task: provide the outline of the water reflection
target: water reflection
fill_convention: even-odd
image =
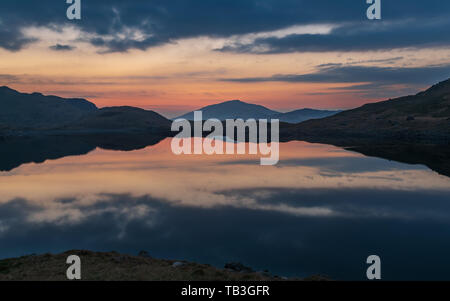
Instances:
[[[86,155],[23,165],[9,172],[0,172],[0,258],[32,253],[55,252],[70,249],[114,250],[133,253],[146,249],[155,257],[188,259],[222,266],[225,262],[237,260],[259,269],[267,269],[286,276],[322,273],[338,279],[362,279],[365,274],[365,257],[373,253],[383,257],[385,279],[447,279],[446,270],[450,265],[446,255],[450,249],[449,235],[450,231],[450,179],[439,175],[421,165],[408,165],[375,158],[370,158],[332,146],[295,142],[283,143],[280,147],[281,160],[277,166],[259,166],[259,156],[175,156],[170,151],[170,138],[154,146],[131,152],[108,151],[97,149]],[[414,256],[423,260],[413,266]]]

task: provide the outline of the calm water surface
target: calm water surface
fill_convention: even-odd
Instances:
[[[280,144],[281,160],[277,166],[259,166],[259,156],[175,156],[170,151],[170,138],[143,150],[127,152],[96,150],[86,155],[23,165],[9,172],[0,172],[0,258],[14,257],[32,253],[60,252],[72,249],[88,249],[98,251],[116,251],[133,254],[146,249],[153,257],[190,260],[222,267],[226,262],[239,261],[260,271],[265,269],[282,276],[304,276],[324,274],[336,279],[364,279],[367,255],[377,254],[382,258],[382,278],[396,280],[419,279],[450,279],[450,179],[419,165],[409,165],[368,157],[331,146],[298,142]]]

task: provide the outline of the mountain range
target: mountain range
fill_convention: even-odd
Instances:
[[[293,112],[282,113],[269,109],[263,106],[248,103],[238,100],[233,100],[211,105],[201,108],[195,111],[202,111],[203,120],[215,118],[223,121],[227,119],[242,119],[246,120],[251,118],[256,119],[278,119],[282,122],[291,123],[298,123],[306,120],[327,117],[339,113],[340,111],[317,110],[313,109],[303,109],[292,111]],[[175,118],[180,119],[194,120],[194,111]]]
[[[304,109],[286,113],[280,113],[261,106],[247,103],[238,100],[230,101],[202,108],[204,118],[231,119],[240,118],[247,119],[276,118],[281,120],[280,129],[280,137],[282,141],[297,140],[334,144],[342,146],[359,145],[364,141],[383,143],[390,141],[395,144],[401,143],[416,143],[448,144],[450,140],[450,79],[437,84],[426,90],[417,94],[364,105],[358,108],[341,112]],[[84,99],[66,99],[54,96],[45,96],[39,93],[26,94],[18,92],[7,87],[0,87],[0,140],[7,136],[21,135],[25,132],[38,133],[56,131],[60,134],[85,133],[121,133],[138,132],[146,134],[156,134],[167,137],[173,135],[170,130],[171,121],[155,112],[132,107],[113,107],[99,109],[92,103]],[[193,112],[179,117],[191,119]]]
[[[73,131],[90,130],[114,131],[143,130],[150,132],[166,131],[170,129],[171,121],[156,112],[128,106],[99,108],[94,104],[85,99],[68,99],[55,96],[45,96],[40,93],[21,93],[8,87],[0,87],[0,130],[16,131],[55,130]],[[308,109],[303,109],[285,113],[281,113],[262,106],[243,102],[239,100],[234,100],[208,106],[200,109],[203,113],[203,119],[215,118],[221,120],[242,118],[246,120],[251,118],[258,119],[266,119],[275,118],[283,122],[296,123],[314,118],[321,118],[338,113],[338,111],[327,111]],[[191,112],[179,117],[190,120],[194,120],[194,113]]]
[[[109,107],[98,109],[96,105],[85,99],[68,99],[55,96],[45,96],[40,93],[31,93],[33,94],[21,93],[7,87],[0,87],[0,130],[7,131],[36,131],[51,130],[76,131],[87,130],[119,131],[134,130],[153,132],[168,131],[172,122],[156,112],[144,110],[139,108],[123,106],[124,107]]]

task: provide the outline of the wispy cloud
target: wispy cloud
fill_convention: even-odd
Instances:
[[[335,94],[337,90],[343,90],[364,93],[371,96],[383,96],[387,93],[395,90],[399,91],[399,85],[403,85],[403,92],[411,91],[417,87],[428,85],[441,81],[450,77],[450,64],[422,67],[388,67],[336,64],[324,64],[317,66],[318,70],[316,72],[304,74],[279,74],[267,77],[229,78],[221,79],[222,81],[244,83],[278,82],[299,83],[336,83],[347,84],[351,83],[353,85],[334,88],[329,88],[330,94]]]
[[[388,50],[402,48],[450,47],[450,19],[447,15],[446,17],[428,20],[424,20],[419,22],[414,18],[396,21],[384,21],[377,23],[368,23],[365,21],[354,23],[342,24],[332,29],[329,34],[293,34],[283,37],[270,37],[258,38],[250,42],[242,42],[230,44],[216,50],[224,52],[228,52],[262,54],[270,54],[300,52],[348,52],[357,51],[362,52],[371,51]]]
[[[450,64],[446,65],[431,66],[425,67],[389,67],[367,66],[358,66],[334,64],[332,65],[320,65],[317,72],[304,74],[281,74],[268,77],[228,78],[221,80],[232,82],[241,82],[245,83],[252,82],[293,82],[316,83],[361,83],[366,82],[397,83],[403,83],[407,84],[416,83],[433,83],[443,78],[447,78],[450,74]]]

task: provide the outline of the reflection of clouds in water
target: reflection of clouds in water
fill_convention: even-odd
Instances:
[[[346,181],[351,182],[355,180],[361,179],[362,174],[348,174],[340,172],[332,172],[322,171],[318,173],[318,174],[323,177],[336,178],[346,178]],[[368,175],[367,174],[366,179],[379,180],[396,181],[400,182],[404,181],[404,178],[400,177],[397,176],[397,174],[389,173],[383,173],[383,175],[382,176],[374,175],[375,176]]]
[[[413,165],[396,162],[378,158],[368,157],[333,157],[290,159],[279,162],[279,166],[304,166],[315,167],[320,166],[321,170],[338,172],[343,173],[355,173],[370,172],[383,171],[406,170],[428,170],[428,168],[422,165]]]
[[[400,190],[416,190],[425,189],[450,190],[449,179],[426,170],[385,171],[350,173],[336,173],[324,172],[318,167],[286,167],[262,169],[258,166],[237,169],[229,166],[198,166],[197,169],[169,167],[165,169],[159,169],[133,170],[109,167],[105,170],[98,167],[91,169],[80,166],[76,169],[68,170],[56,168],[51,171],[41,174],[15,175],[1,178],[0,186],[1,194],[0,202],[5,202],[17,198],[23,198],[41,204],[53,199],[60,199],[77,198],[80,202],[88,204],[99,199],[99,195],[104,193],[121,194],[130,193],[135,196],[148,195],[157,198],[186,205],[206,207],[246,203],[255,200],[250,195],[248,199],[226,197],[216,192],[234,189],[262,189],[267,187],[292,189],[309,188],[345,188],[354,189],[358,188]]]
[[[371,189],[322,189],[258,188],[256,189],[238,189],[221,191],[213,194],[228,202],[210,204],[204,207],[178,201],[173,202],[149,196],[134,196],[130,194],[102,194],[95,197],[76,199],[49,200],[38,204],[30,200],[18,199],[0,204],[0,233],[13,229],[12,224],[52,224],[56,226],[73,226],[106,215],[115,220],[115,227],[121,228],[117,237],[123,237],[128,223],[139,220],[144,222],[148,227],[152,227],[157,223],[162,213],[160,209],[169,210],[173,208],[188,208],[202,210],[221,210],[225,208],[232,208],[236,210],[248,210],[286,214],[297,217],[354,219],[367,218],[391,218],[409,220],[429,218],[436,220],[446,220],[450,218],[447,203],[449,199],[448,191],[432,191],[428,190],[406,191]]]
[[[0,221],[0,237],[4,231],[5,232],[10,228],[4,223],[6,222]]]
[[[108,199],[108,203],[102,203],[106,206],[98,206],[99,203],[94,202],[89,206],[83,205],[77,201],[69,203],[61,203],[56,201],[48,202],[37,211],[29,215],[28,221],[32,223],[49,222],[59,225],[64,224],[72,224],[83,222],[83,220],[91,218],[92,216],[96,216],[104,214],[110,214],[114,216],[119,220],[124,221],[124,222],[141,218],[148,216],[153,210],[145,205],[136,205],[130,204],[126,207],[117,207],[117,204],[111,203],[110,204]]]
[[[311,209],[311,212],[318,208],[326,210],[329,214],[319,215],[321,214],[311,215],[317,217],[333,217],[353,219],[366,218],[391,218],[407,220],[422,219],[430,219],[447,222],[450,217],[449,206],[450,197],[447,190],[422,190],[410,191],[375,189],[291,189],[269,188],[258,192],[258,208],[285,208],[284,213],[296,215],[297,210]],[[245,197],[256,194],[252,189],[245,189],[241,190],[232,190],[223,193],[232,196],[238,196]]]
[[[158,210],[154,209],[147,199],[145,201],[125,195],[100,195],[97,201],[92,202],[88,205],[81,200],[74,199],[66,200],[54,200],[38,205],[32,202],[23,199],[11,201],[0,205],[0,233],[8,231],[16,231],[19,227],[24,228],[38,226],[51,225],[57,227],[73,227],[94,220],[108,216],[114,223],[114,228],[117,228],[117,238],[124,238],[128,224],[140,220],[149,228],[154,226],[157,222],[158,214]]]
[[[144,220],[149,227],[156,224],[159,210],[153,207],[155,203],[167,205],[169,207],[188,207],[210,209],[225,207],[240,209],[260,210],[283,213],[298,216],[330,216],[336,214],[331,210],[324,207],[295,207],[284,204],[262,204],[250,197],[242,196],[232,196],[220,195],[223,200],[228,200],[227,202],[217,203],[212,206],[194,206],[190,204],[187,205],[180,202],[169,202],[166,200],[160,200],[156,201],[150,196],[137,197],[129,195],[98,195],[98,199],[94,201],[94,196],[91,196],[89,204],[87,204],[85,199],[57,200],[51,200],[38,204],[32,201],[22,199],[19,201],[15,200],[0,204],[0,211],[10,210],[10,216],[17,217],[11,220],[3,220],[0,224],[0,230],[6,231],[11,228],[8,224],[16,221],[20,219],[20,223],[35,224],[42,224],[49,223],[59,226],[67,226],[80,224],[90,219],[94,219],[99,216],[108,215],[118,222],[115,225],[125,229],[127,223],[137,220]]]
[[[248,164],[251,160],[245,157],[185,156],[179,157],[169,154],[170,140],[153,147],[134,152],[118,152],[97,150],[85,156],[66,158],[38,164],[27,164],[9,173],[0,173],[0,205],[16,199],[27,200],[28,205],[39,209],[28,213],[27,222],[49,222],[57,224],[79,223],[86,219],[106,213],[120,217],[125,223],[128,217],[138,218],[154,211],[145,204],[135,207],[131,204],[119,209],[112,201],[110,195],[128,195],[132,197],[146,196],[172,205],[199,208],[214,208],[226,206],[237,208],[278,212],[295,216],[348,216],[354,214],[351,207],[340,207],[333,203],[313,203],[300,207],[301,202],[285,202],[283,194],[277,196],[278,202],[269,204],[264,202],[275,190],[296,191],[300,200],[304,191],[320,191],[333,190],[338,197],[348,190],[368,191],[387,190],[393,193],[402,192],[406,193],[423,190],[449,191],[450,179],[436,174],[421,166],[413,166],[375,158],[367,158],[335,147],[297,142],[282,144],[282,159],[279,165],[274,167],[263,167],[256,164]],[[373,215],[385,216],[388,212],[381,213],[375,207]],[[228,192],[245,190],[252,192],[244,194]],[[361,198],[368,197],[362,193]]]
[[[210,208],[190,206],[146,196],[136,197],[129,195],[101,195],[98,201],[88,203],[74,199],[53,200],[47,209],[45,203],[37,205],[33,202],[18,199],[0,204],[0,218],[5,231],[0,233],[0,258],[36,253],[59,252],[71,249],[112,250],[133,254],[146,249],[153,256],[159,258],[185,259],[222,266],[229,261],[241,261],[257,269],[267,269],[280,275],[305,276],[320,273],[329,275],[336,279],[348,278],[361,279],[361,264],[369,252],[382,252],[387,260],[391,257],[389,277],[395,278],[393,272],[405,279],[404,272],[410,262],[397,254],[427,257],[426,262],[420,263],[413,274],[409,273],[408,277],[445,279],[450,262],[447,255],[450,248],[448,239],[450,218],[449,197],[447,191],[400,191],[357,189],[258,189],[256,194],[252,189],[222,191],[223,196],[231,199],[255,197],[254,203],[246,206],[221,205]],[[313,211],[317,208],[327,208],[336,214],[324,216],[316,213],[294,215],[296,209],[304,212],[305,208]],[[65,209],[68,213],[79,210],[85,218],[69,218],[63,213]],[[53,212],[48,213],[49,219],[45,220],[46,210],[58,209],[59,216]],[[429,274],[426,269],[434,266]],[[444,267],[440,273],[439,266]]]
[[[85,156],[64,158],[39,164],[27,164],[8,173],[0,173],[0,257],[10,257],[30,253],[61,252],[69,249],[116,250],[135,254],[141,250],[149,250],[155,257],[187,259],[222,266],[227,261],[242,261],[257,269],[268,269],[277,273],[295,276],[322,273],[341,278],[360,279],[360,265],[369,252],[383,252],[387,258],[396,258],[390,264],[405,279],[403,272],[410,262],[397,257],[401,249],[411,256],[425,256],[429,259],[417,268],[417,275],[425,275],[447,277],[447,268],[441,275],[435,268],[430,274],[426,270],[432,266],[448,266],[450,208],[449,201],[450,179],[424,168],[365,157],[333,147],[296,142],[281,145],[281,163],[274,167],[262,167],[257,164],[247,164],[255,158],[244,157],[172,156],[169,141],[153,147],[134,152],[118,152],[97,150]]]

